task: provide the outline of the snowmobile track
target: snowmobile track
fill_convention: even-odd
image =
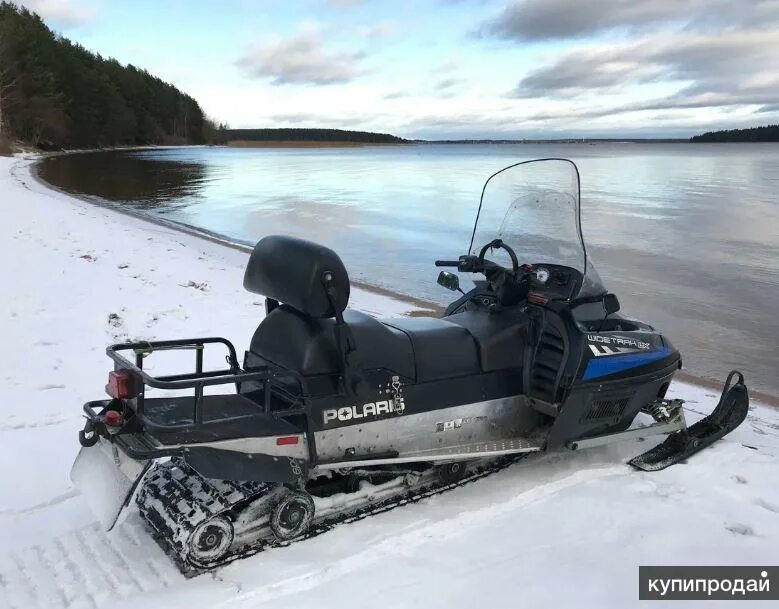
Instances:
[[[456,482],[433,484],[411,490],[406,494],[359,508],[347,513],[331,517],[314,525],[302,536],[293,540],[284,542],[265,538],[237,549],[215,564],[206,568],[193,565],[181,557],[176,546],[155,526],[147,522],[146,527],[162,549],[173,561],[184,576],[189,578],[212,571],[238,560],[246,558],[272,548],[286,547],[294,543],[313,538],[329,531],[341,524],[349,524],[406,505],[464,486],[504,469],[528,456],[524,454],[518,454],[510,457],[505,457],[496,462],[480,466],[474,473]],[[155,510],[155,514],[150,518],[156,523],[164,522],[165,518]],[[150,517],[147,507],[144,519]],[[163,530],[170,531],[169,526],[161,526]],[[180,485],[178,490],[183,490],[185,485]],[[176,497],[181,502],[182,496]],[[186,527],[192,531],[193,527]]]
[[[64,607],[75,609],[97,609],[109,601],[115,601],[139,593],[152,591],[168,587],[181,577],[171,565],[167,557],[152,546],[142,544],[136,534],[142,529],[139,523],[126,522],[119,526],[115,534],[106,535],[97,524],[86,527],[0,557],[0,609],[57,609]]]

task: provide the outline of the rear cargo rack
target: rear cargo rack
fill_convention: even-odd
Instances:
[[[144,416],[145,386],[165,390],[194,389],[192,421],[194,425],[203,425],[203,399],[204,387],[217,385],[236,384],[236,392],[240,393],[241,384],[250,381],[261,382],[264,387],[264,412],[279,418],[306,413],[305,401],[299,396],[294,396],[280,386],[275,386],[273,379],[281,373],[288,375],[289,371],[276,370],[270,363],[257,370],[245,371],[239,366],[235,348],[229,340],[221,337],[208,337],[204,338],[181,339],[158,341],[145,341],[115,344],[108,347],[105,352],[115,362],[115,370],[129,371],[140,385],[136,399],[135,412],[140,417]],[[153,376],[143,369],[143,359],[154,352],[171,350],[193,350],[195,354],[195,371],[187,373]],[[226,349],[229,368],[210,371],[203,371],[205,347],[210,344],[222,344]],[[274,394],[281,396],[291,406],[281,409],[271,409],[272,398]],[[129,351],[134,353],[134,363],[123,354]],[[170,427],[191,427],[193,424],[186,423],[167,426]]]

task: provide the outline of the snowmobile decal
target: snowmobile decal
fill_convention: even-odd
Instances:
[[[393,376],[391,385],[393,394],[394,395],[393,402],[395,408],[394,412],[397,414],[401,414],[405,409],[405,403],[404,398],[402,392],[402,384],[399,376]]]
[[[327,426],[331,421],[339,421],[343,422],[355,419],[374,417],[389,414],[402,415],[405,409],[405,401],[403,396],[402,385],[399,376],[392,376],[391,383],[379,386],[380,392],[394,395],[391,399],[375,401],[358,406],[350,406],[333,409],[323,410],[323,425]]]
[[[590,343],[589,348],[595,357],[609,356],[630,353],[637,353],[642,351],[641,349],[637,349],[622,347],[597,346]]]
[[[658,350],[644,353],[626,354],[619,354],[609,357],[603,357],[591,360],[588,364],[583,376],[583,380],[589,380],[605,376],[647,364],[664,358],[672,354],[673,350],[666,348],[662,348]]]
[[[647,350],[651,348],[650,342],[640,341],[630,337],[616,336],[607,336],[595,334],[588,334],[587,338],[590,343],[602,343],[600,344],[621,347],[633,347],[640,350]]]
[[[350,406],[333,409],[328,409],[323,411],[323,423],[326,427],[331,421],[349,421],[355,419],[370,418],[392,413],[401,414],[405,407],[403,400],[398,403],[392,399],[367,403],[360,406]]]
[[[475,417],[471,417],[459,418],[452,420],[440,422],[436,422],[436,432],[443,432],[455,430],[460,428],[464,425],[473,423],[489,421],[487,416],[477,416]]]

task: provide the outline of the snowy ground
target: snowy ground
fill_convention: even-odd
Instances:
[[[241,353],[263,314],[263,301],[240,287],[247,254],[51,192],[29,177],[29,160],[0,158],[0,266],[4,298],[0,304],[0,556],[0,608],[139,607],[279,608],[418,607],[624,607],[637,605],[638,564],[778,564],[779,553],[779,488],[778,484],[779,410],[754,404],[745,425],[686,464],[656,473],[635,473],[623,462],[649,445],[636,442],[578,453],[530,459],[464,488],[338,529],[317,538],[243,560],[206,576],[185,580],[147,535],[133,511],[113,533],[103,533],[69,481],[68,472],[76,453],[81,403],[101,397],[109,364],[103,353],[106,344],[123,340],[220,335],[232,339]],[[391,315],[408,311],[413,305],[354,289],[351,304],[361,310]],[[693,413],[710,411],[718,397],[708,390],[677,383],[673,395],[686,398]]]

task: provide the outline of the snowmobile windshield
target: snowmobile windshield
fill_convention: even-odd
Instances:
[[[515,251],[521,263],[539,264],[544,263],[569,267],[581,273],[584,278],[577,296],[594,296],[606,292],[596,270],[588,260],[581,229],[579,175],[575,163],[565,159],[543,159],[523,162],[505,168],[490,176],[484,186],[470,245],[469,252],[477,255],[482,247],[494,239],[501,239]],[[505,250],[496,250],[488,254],[488,258],[510,268],[511,264]]]

